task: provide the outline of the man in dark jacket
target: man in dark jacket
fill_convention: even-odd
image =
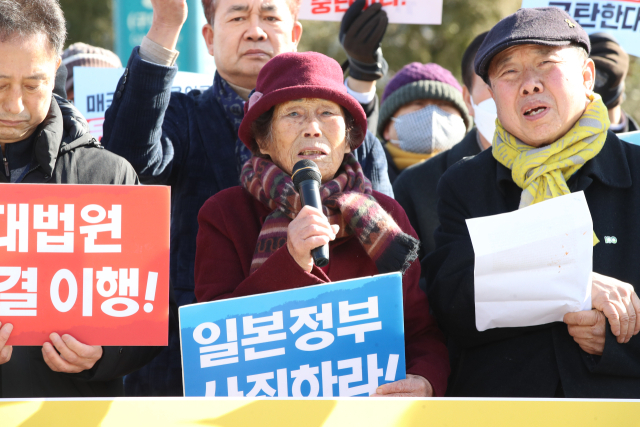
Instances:
[[[252,155],[238,138],[238,128],[244,115],[243,105],[256,83],[258,72],[270,58],[281,52],[295,51],[303,29],[296,19],[300,0],[235,0],[203,1],[208,22],[202,30],[210,53],[214,55],[217,68],[212,87],[202,92],[193,91],[186,95],[171,92],[172,81],[178,69],[173,65],[178,53],[175,49],[176,42],[187,13],[185,0],[151,0],[154,7],[154,23],[140,46],[135,48],[115,93],[114,100],[105,115],[103,143],[107,149],[128,159],[138,173],[143,183],[172,185],[172,192],[170,280],[179,305],[194,303],[194,269],[198,211],[207,199],[221,190],[238,185],[241,167]],[[125,380],[127,395],[182,395],[182,384],[178,334],[170,336],[170,347],[148,366]],[[368,133],[365,142],[355,153],[375,189],[392,197],[392,189],[387,176],[386,161],[382,147],[374,135]],[[379,40],[370,46],[369,61],[373,64],[365,67],[366,55],[349,52],[357,67],[351,66],[351,75],[357,74],[359,80],[347,79],[348,90],[355,81],[358,90],[371,92],[370,102],[375,102],[375,78],[382,77],[384,61],[378,51]],[[378,6],[368,9],[345,29],[342,44],[352,46],[355,38],[368,36],[349,30],[378,20],[380,11]],[[364,0],[352,5],[362,9]]]
[[[637,216],[640,208],[640,148],[622,142],[610,131],[606,108],[600,97],[593,93],[595,67],[588,55],[590,44],[585,31],[565,12],[557,8],[522,9],[501,21],[489,33],[476,55],[475,70],[491,87],[499,118],[492,148],[458,163],[445,172],[438,185],[440,226],[435,233],[436,249],[422,261],[429,299],[440,324],[462,350],[455,377],[450,380],[450,394],[455,396],[640,398],[640,340],[636,335],[640,329],[640,302],[634,290],[640,283],[640,271],[636,266],[640,250]],[[474,252],[465,219],[505,213],[560,195],[584,190],[594,225],[593,268],[591,293],[593,310],[565,314],[564,321],[535,326],[495,328],[480,332],[476,328],[474,296]]]
[[[495,128],[495,107],[488,86],[474,71],[473,64],[476,54],[487,33],[483,33],[476,37],[465,51],[462,61],[462,73],[464,85],[462,91],[464,102],[476,125],[461,141],[449,149],[424,162],[411,167],[402,172],[393,184],[394,193],[397,200],[404,209],[421,242],[421,258],[435,249],[433,234],[439,223],[436,209],[438,200],[436,191],[437,185],[443,173],[451,166],[463,158],[476,155],[490,146]]]
[[[138,180],[135,171],[126,160],[106,151],[88,132],[88,124],[69,102],[52,94],[57,69],[61,62],[60,56],[66,35],[64,18],[57,1],[6,0],[0,3],[0,104],[0,143],[3,159],[0,183],[105,184],[136,184]],[[0,398],[52,397],[90,397],[123,395],[122,376],[144,365],[161,350],[157,347],[106,347],[85,345],[67,334],[60,336],[54,331],[42,347],[14,347],[5,345],[13,329],[11,324],[5,322],[0,329]]]

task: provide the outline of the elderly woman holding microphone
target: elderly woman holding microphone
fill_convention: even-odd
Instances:
[[[407,379],[379,386],[375,395],[394,396],[444,396],[449,369],[447,352],[442,335],[430,314],[426,296],[419,288],[420,264],[416,261],[418,241],[403,210],[394,200],[373,190],[351,152],[363,142],[367,126],[366,117],[359,103],[347,94],[340,65],[323,54],[311,53],[283,53],[270,60],[259,74],[256,89],[245,106],[245,116],[239,130],[240,139],[254,152],[254,157],[244,165],[240,186],[222,191],[210,198],[200,210],[195,268],[196,296],[202,302],[284,290],[398,271],[403,272],[403,293]],[[295,163],[305,159],[315,162],[321,175],[320,195],[323,210],[302,205],[291,177]],[[324,268],[314,265],[311,250],[328,244],[330,262]]]

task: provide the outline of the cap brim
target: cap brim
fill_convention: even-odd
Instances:
[[[488,72],[491,61],[499,53],[511,47],[528,44],[548,46],[566,46],[571,44],[571,41],[563,40],[554,40],[532,39],[522,39],[516,40],[507,41],[496,46],[487,53],[481,62],[479,67],[480,75],[484,81],[488,83]]]

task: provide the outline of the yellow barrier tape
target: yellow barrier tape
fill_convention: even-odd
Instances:
[[[4,427],[80,426],[84,427],[165,426],[259,427],[386,426],[510,427],[561,426],[600,427],[604,425],[638,425],[637,415],[640,401],[548,400],[506,400],[398,399],[377,399],[355,398],[333,400],[253,399],[215,398],[173,398],[143,399],[86,400],[30,400],[22,401],[0,400],[0,424]]]

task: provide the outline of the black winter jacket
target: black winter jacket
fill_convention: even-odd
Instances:
[[[412,226],[420,238],[421,246],[421,258],[435,249],[435,243],[433,234],[439,223],[437,212],[438,195],[436,191],[439,180],[447,169],[463,158],[476,155],[481,152],[478,140],[478,132],[475,127],[467,134],[463,140],[448,150],[424,162],[410,167],[404,170],[393,184],[393,189],[396,199],[406,212]]]
[[[21,182],[28,183],[77,184],[138,184],[137,174],[126,160],[103,149],[97,141],[88,132],[88,125],[77,109],[67,101],[54,95],[49,113],[36,132],[33,144],[33,158],[32,167]],[[110,397],[123,395],[122,376],[145,365],[160,351],[161,347],[103,347],[103,356],[92,369],[76,374],[54,373],[44,362],[40,347],[15,346],[9,362],[0,366],[0,398],[70,397]],[[0,182],[7,182],[7,178],[0,172]]]
[[[438,211],[441,225],[435,232],[436,248],[423,262],[423,273],[426,277],[429,300],[440,324],[461,351],[456,374],[450,381],[448,393],[453,396],[536,397],[554,397],[560,389],[567,398],[640,398],[640,336],[636,335],[626,344],[618,344],[607,323],[605,350],[601,357],[586,354],[574,341],[564,323],[558,322],[532,327],[497,328],[478,333],[475,322],[474,287],[474,254],[465,219],[510,212],[518,208],[521,190],[512,180],[511,171],[496,161],[489,149],[474,157],[463,160],[449,169],[443,176],[438,187],[439,202]],[[568,182],[571,192],[584,191],[593,218],[594,230],[600,241],[593,249],[593,271],[630,283],[638,290],[640,286],[640,221],[640,148],[621,141],[610,131],[603,149],[595,158],[587,162]],[[617,244],[606,243],[605,236],[617,236]]]

